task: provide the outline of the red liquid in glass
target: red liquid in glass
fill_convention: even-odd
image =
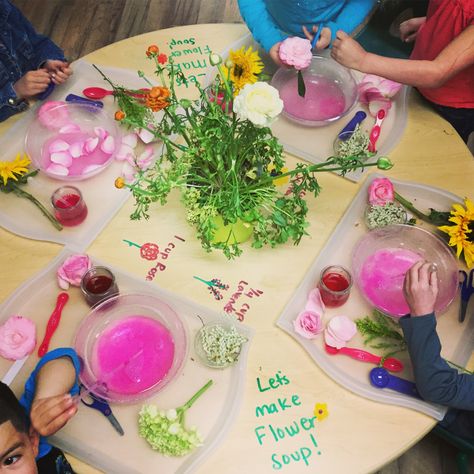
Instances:
[[[74,226],[83,222],[87,215],[88,211],[84,202],[80,203],[80,196],[76,194],[66,194],[54,202],[55,210],[55,216],[60,223],[65,226]]]
[[[324,275],[322,279],[322,284],[319,285],[320,292],[322,299],[326,306],[336,307],[340,306],[346,302],[349,296],[349,291],[345,292],[349,287],[350,283],[345,276],[335,272],[331,272]]]
[[[100,302],[110,298],[118,294],[118,288],[115,282],[109,277],[105,275],[97,275],[91,277],[84,286],[87,293],[86,298],[89,305],[92,306]]]

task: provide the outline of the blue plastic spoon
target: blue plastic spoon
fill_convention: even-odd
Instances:
[[[387,370],[381,367],[376,367],[370,371],[369,377],[372,385],[380,389],[387,388],[416,398],[421,399],[416,387],[415,383],[391,374],[389,374]]]

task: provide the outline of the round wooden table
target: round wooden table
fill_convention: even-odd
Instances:
[[[416,411],[371,401],[352,393],[336,383],[317,366],[299,344],[273,324],[361,186],[331,174],[321,174],[320,181],[323,191],[315,201],[310,199],[309,236],[297,248],[290,245],[275,249],[246,250],[240,259],[230,263],[220,256],[205,253],[193,237],[193,230],[184,224],[184,217],[177,202],[163,208],[156,206],[156,216],[146,223],[131,222],[132,199],[128,201],[89,247],[87,253],[144,278],[144,265],[117,243],[117,237],[140,241],[167,226],[175,225],[187,230],[188,247],[174,253],[166,271],[156,282],[160,286],[189,298],[213,309],[223,309],[194,281],[183,281],[183,269],[191,267],[195,275],[215,273],[221,268],[227,278],[235,282],[246,279],[265,293],[252,301],[243,323],[255,329],[248,360],[245,390],[239,415],[228,434],[197,470],[202,473],[261,473],[279,470],[294,473],[304,472],[335,473],[343,472],[362,473],[374,471],[398,457],[425,435],[436,424],[433,419]],[[413,181],[446,189],[460,196],[471,196],[474,177],[474,162],[465,145],[450,126],[412,94],[409,103],[408,124],[400,142],[389,155],[396,166],[385,174],[389,177]],[[166,52],[177,50],[177,42],[187,39],[193,47],[208,45],[211,50],[220,51],[247,32],[243,25],[213,24],[181,27],[149,33],[115,43],[88,55],[85,60],[101,65],[143,70],[151,76],[151,66],[143,54],[149,44],[157,44]],[[25,280],[35,275],[59,253],[62,247],[56,244],[25,239],[0,229],[0,260],[2,264],[0,275],[0,301],[4,300]],[[310,439],[306,433],[280,438],[278,433],[295,422],[305,424],[301,417],[310,417],[316,401],[327,403],[329,416],[316,426],[316,438]],[[256,416],[257,406],[280,402],[278,413],[262,419]],[[79,473],[94,473],[99,471],[73,458],[73,465]],[[14,118],[0,125],[1,134],[19,118]],[[304,461],[305,453],[304,447],[311,448],[311,457]],[[104,433],[103,442],[108,444],[109,438]],[[282,462],[292,455],[287,466]],[[156,472],[162,472],[157,461]],[[66,340],[55,343],[71,344]],[[91,428],[100,432],[101,426]],[[134,467],[140,473],[140,465]],[[171,228],[168,233],[178,232]]]

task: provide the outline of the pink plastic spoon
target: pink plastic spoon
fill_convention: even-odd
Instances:
[[[109,95],[113,95],[115,91],[101,88],[102,87],[88,87],[82,91],[83,95],[88,98],[91,99],[99,100]],[[145,94],[134,93],[130,92],[128,95],[139,98],[144,96]],[[146,92],[150,89],[143,88],[142,91]]]
[[[44,338],[38,350],[38,356],[41,357],[45,355],[48,350],[49,345],[51,338],[59,324],[61,316],[62,311],[69,298],[68,294],[62,291],[58,296],[57,300],[56,305],[48,321]]]
[[[341,353],[360,361],[377,364],[377,365],[381,363],[382,358],[381,357],[371,353],[364,350],[353,348],[343,347],[340,349],[325,344],[325,349],[329,354],[334,355],[340,352]],[[390,357],[385,359],[383,363],[383,367],[388,370],[394,372],[398,372],[402,371],[404,367],[402,362],[395,358]]]

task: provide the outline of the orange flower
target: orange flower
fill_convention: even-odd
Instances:
[[[122,110],[117,110],[119,111],[116,111],[114,116],[115,120],[120,121],[124,119],[126,115]]]
[[[150,45],[147,50],[146,53],[147,56],[150,57],[158,54],[159,50],[158,46],[156,45]]]
[[[159,54],[158,59],[157,57],[158,63],[159,63],[163,65],[167,62],[167,58],[168,59],[166,54],[162,53],[163,54]]]
[[[117,179],[116,177],[115,184],[114,182],[116,188],[119,189],[123,188],[125,185],[125,181],[123,177],[118,177]]]
[[[170,92],[168,88],[159,86],[152,88],[147,94],[145,100],[146,106],[150,108],[154,112],[161,110],[169,105],[168,97],[170,96]]]

